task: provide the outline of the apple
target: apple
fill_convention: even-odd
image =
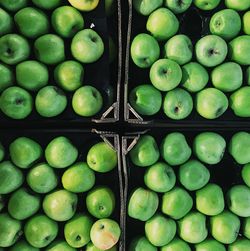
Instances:
[[[242,65],[250,65],[250,56],[249,58],[250,52],[250,36],[248,35],[241,35],[243,36],[239,36],[232,40],[229,44],[229,55],[231,60]]]
[[[164,5],[176,14],[179,14],[187,11],[191,5],[192,4],[192,0],[164,0]]]
[[[169,39],[165,45],[164,46],[164,51],[163,53],[165,58],[171,59],[172,60],[176,62],[180,65],[186,64],[187,63],[191,61],[193,54],[193,46],[191,41],[189,37],[185,35],[181,34],[177,35],[176,35]]]
[[[175,61],[168,59],[159,59],[159,60],[155,62],[152,66],[150,70],[150,79],[152,83],[158,90],[163,91],[169,91],[173,89],[179,85],[181,81],[182,77],[182,72],[181,68]]]
[[[246,79],[246,84],[250,85],[250,66],[248,66],[248,68],[246,70],[246,75],[245,73],[246,77],[245,76]]]
[[[163,109],[166,116],[172,119],[177,120],[181,120],[187,118],[191,113],[193,109],[193,100],[190,94],[185,90],[180,88],[175,89],[168,92],[167,93],[164,99],[163,105]]]
[[[195,50],[197,61],[201,64],[207,67],[212,67],[216,66],[220,64],[224,61],[226,57],[228,52],[227,43],[220,37],[216,35],[206,35],[197,42],[195,46]]]
[[[248,187],[250,187],[250,163],[249,163],[245,165],[244,165],[242,169],[241,174],[243,180]]]
[[[185,241],[189,243],[196,244],[201,242],[205,240],[208,234],[208,231],[206,225],[206,216],[198,212],[191,212],[178,221],[178,232],[180,237]]]
[[[19,63],[16,67],[16,80],[19,86],[20,86],[30,91],[37,91],[48,84],[49,78],[48,68],[43,64],[37,61],[33,60],[28,60],[30,61],[26,61]]]
[[[23,8],[27,6],[28,4],[28,0],[1,0],[0,5],[4,8],[9,11],[14,12],[18,11],[18,10]]]
[[[66,223],[64,227],[64,235],[67,242],[70,246],[76,248],[80,248],[86,245],[90,240],[90,231],[93,224],[93,221],[91,217],[86,214],[76,214],[73,218]]]
[[[224,114],[228,108],[229,103],[228,100],[227,96],[221,91],[215,88],[206,88],[201,91],[197,93],[195,105],[196,105],[196,110],[199,114],[201,116],[204,118],[209,119],[214,119],[218,118]]]
[[[77,149],[72,143],[69,139],[63,136],[59,136],[59,137],[54,138],[47,146],[45,150],[45,157],[48,163],[51,167],[58,168],[65,168],[73,164],[76,160],[78,156],[78,151]]]
[[[249,7],[250,9],[250,2],[247,0],[225,0],[225,5],[229,8],[234,9],[238,11],[243,11],[248,9]]]
[[[144,189],[143,187],[139,187],[134,190],[130,196],[128,206],[128,215],[132,218],[137,219],[141,221],[146,221],[152,217],[155,213],[158,207],[159,203],[159,199],[157,193],[148,189]]]
[[[163,0],[134,0],[132,1],[134,9],[140,14],[146,16],[150,15],[153,11],[157,9],[163,5]]]
[[[174,13],[168,9],[166,8],[160,8],[152,12],[148,18],[146,26],[147,30],[159,41],[164,41],[176,34],[179,28],[179,22]],[[168,29],[165,28],[168,27]]]
[[[217,35],[221,37],[226,40],[230,40],[237,36],[239,33],[241,29],[241,18],[239,14],[234,10],[230,9],[223,9],[223,10],[216,12],[212,17],[210,21],[210,32],[215,35]]]
[[[0,143],[0,162],[2,162],[5,156],[5,149],[1,142]]]
[[[212,236],[218,241],[224,244],[230,244],[234,242],[237,238],[239,233],[240,227],[240,220],[236,215],[232,213],[227,211],[223,211],[221,214],[214,216],[213,215],[210,219],[210,227]]]
[[[77,9],[79,9],[79,10],[88,12],[93,10],[98,6],[99,2],[99,0],[80,0],[82,1],[76,0],[68,0],[71,5]]]
[[[149,116],[154,115],[160,111],[162,103],[162,96],[160,91],[158,90],[153,86],[148,84],[143,84],[145,85],[140,85],[136,87],[130,92],[129,96],[129,100],[131,105],[139,114]]]
[[[116,1],[114,0],[105,0],[105,12],[106,16],[107,16],[109,17],[113,15],[117,7],[116,6]]]
[[[212,10],[214,9],[220,4],[221,0],[194,0],[193,2],[196,7],[202,10],[209,11],[207,10]]]
[[[37,6],[42,9],[49,10],[50,10],[54,9],[60,5],[64,4],[63,3],[63,0],[32,0],[33,4]]]
[[[224,92],[229,92],[234,91],[241,87],[243,83],[243,74],[241,66],[239,64],[232,62],[228,62],[220,65],[213,69],[211,75],[212,84],[218,89]]]
[[[57,223],[46,216],[41,214],[39,214],[31,218],[25,223],[24,230],[25,237],[29,244],[37,248],[43,248],[50,244],[56,237],[58,233],[58,225]]]
[[[19,167],[24,169],[29,168],[35,163],[42,157],[43,151],[41,147],[37,142],[32,139],[25,137],[18,137],[10,144],[9,149],[11,159],[14,164]]]
[[[61,36],[67,38],[73,37],[77,32],[83,29],[84,25],[84,20],[82,15],[79,11],[74,8],[70,6],[63,6],[54,10],[52,14],[51,19],[52,25],[55,31]]]
[[[1,213],[0,216],[0,247],[9,247],[16,243],[22,234],[21,226],[21,222],[17,220],[12,218],[6,213]]]
[[[56,67],[54,71],[54,77],[56,82],[60,87],[66,91],[74,91],[81,87],[83,83],[84,73],[84,68],[79,62],[71,60],[63,62]]]
[[[192,198],[187,191],[182,188],[175,186],[171,191],[164,193],[164,194],[162,198],[162,202],[161,209],[163,213],[167,215],[176,220],[183,218],[191,210],[193,206],[193,202]]]
[[[229,152],[238,164],[246,164],[250,162],[250,140],[250,134],[246,132],[240,131],[242,132],[235,133],[232,137],[230,141],[229,148]]]
[[[182,75],[181,86],[190,92],[197,92],[203,89],[207,85],[209,78],[208,72],[207,71],[203,66],[196,62],[191,62],[187,64],[186,63],[183,67],[182,65]]]
[[[167,192],[171,190],[175,185],[176,181],[176,178],[175,173],[172,167],[163,162],[158,162],[153,165],[149,167],[146,171],[144,175],[144,182],[147,187],[152,190],[156,192]]]
[[[95,246],[94,245],[92,242],[89,242],[86,247],[86,251],[104,251],[100,249]],[[117,251],[118,250],[116,245],[111,248],[106,250],[109,251]]]
[[[131,56],[133,61],[138,67],[143,68],[148,68],[155,62],[159,59],[160,53],[160,48],[158,43],[154,37],[150,35],[145,33],[141,33],[136,36],[133,40],[131,46]]]
[[[213,250],[220,251],[226,251],[226,250],[225,246],[221,243],[213,239],[208,239],[200,243],[195,245],[195,250],[198,251],[215,251]]]
[[[55,173],[53,168],[51,167],[46,163],[40,163],[36,165],[31,169],[30,169],[26,177],[27,182],[30,187],[34,192],[44,194],[49,192],[56,188],[58,183],[57,175]]]
[[[112,170],[117,166],[118,162],[118,158],[117,153],[111,146],[104,142],[100,142],[98,143],[97,143],[91,147],[87,154],[87,163],[91,169],[92,169],[97,172],[104,173],[108,172]]]
[[[250,11],[248,11],[244,13],[242,20],[243,30],[245,34],[250,35]]]
[[[246,217],[248,218],[244,218],[243,221],[242,228],[243,234],[246,238],[250,239],[250,217]]]
[[[100,219],[94,223],[91,229],[90,234],[91,240],[94,245],[98,248],[102,250],[106,250],[110,249],[116,245],[119,240],[121,234],[121,230],[117,222],[113,220],[109,219]]]
[[[47,34],[42,36],[35,40],[34,45],[35,51],[35,55],[38,60],[48,65],[52,65],[57,64],[65,60],[65,52],[64,43],[63,39],[58,36],[54,34]]]
[[[157,251],[157,247],[156,247],[150,243],[146,237],[144,236],[139,236],[135,238],[134,238],[130,244],[129,247],[129,251],[146,251],[144,250],[151,251]]]
[[[73,193],[63,189],[61,189],[46,195],[44,198],[42,206],[44,211],[47,216],[56,221],[66,221],[72,218],[76,211],[78,200],[78,199],[77,195]]]
[[[234,243],[233,243],[228,246],[228,251],[248,251],[250,244],[250,240],[249,240],[245,238],[241,239],[236,240]]]
[[[134,165],[142,167],[145,167],[150,166],[157,162],[160,156],[159,150],[156,142],[154,138],[150,135],[142,135],[138,140],[135,146],[133,147],[129,153],[130,159]]]
[[[20,240],[22,241],[19,241],[10,248],[10,251],[39,251],[39,249],[32,246],[27,242],[24,240]]]
[[[24,179],[23,174],[19,168],[18,168],[13,164],[9,161],[4,161],[0,163],[0,194],[8,194],[12,192],[18,188],[23,184]]]
[[[11,15],[10,17],[9,13],[4,10],[5,9],[0,8],[0,34],[1,36],[12,32],[13,25],[13,21]]]
[[[184,241],[183,240],[176,237],[170,242],[170,243],[162,247],[161,246],[161,251],[191,251],[191,249],[189,245]]]
[[[0,64],[0,73],[1,77],[0,82],[0,92],[4,91],[6,89],[14,84],[14,75],[11,69],[7,66],[3,64]]]
[[[250,104],[250,99],[249,101],[250,93],[250,88],[249,86],[246,86],[242,87],[233,93],[230,97],[230,106],[231,108],[234,112],[236,116],[243,117],[250,117],[250,110],[249,112]]]
[[[75,113],[81,116],[86,117],[90,117],[96,115],[102,109],[103,103],[103,99],[101,93],[95,87],[88,85],[81,87],[74,93],[72,100],[72,106]]]
[[[7,34],[1,37],[0,38],[0,60],[4,63],[9,64],[7,65],[12,65],[16,64],[25,60],[29,57],[30,53],[30,48],[29,44],[27,40],[21,36],[17,34]]]
[[[45,251],[63,251],[61,250],[66,251],[76,251],[78,250],[74,248],[69,245],[66,241],[62,240],[57,240],[59,241],[55,241],[51,243],[48,247],[46,247]]]

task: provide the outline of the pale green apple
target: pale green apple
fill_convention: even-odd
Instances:
[[[248,218],[244,218],[243,221],[242,228],[243,234],[246,238],[250,239],[250,217],[246,217]]]
[[[247,70],[246,68],[246,73],[245,74],[246,76],[245,75],[246,82],[246,84],[250,85],[250,66],[248,66]]]
[[[134,238],[130,244],[129,247],[129,251],[146,251],[144,250],[151,251],[157,251],[157,247],[156,247],[150,243],[146,237],[144,236],[139,236],[135,238]]]
[[[234,243],[229,245],[228,247],[228,251],[248,251],[249,249],[250,244],[250,240],[245,238],[241,238],[243,239],[239,239],[234,242]]]
[[[188,246],[187,242],[183,241],[184,240],[177,238],[179,237],[175,237],[170,243],[162,247],[161,246],[161,251],[191,251],[191,249],[189,245]]]
[[[250,2],[247,0],[225,0],[225,5],[229,8],[234,9],[238,11],[242,11],[246,10],[250,8]]]
[[[195,250],[198,251],[226,251],[226,247],[221,243],[213,239],[208,239],[200,243],[195,245]]]
[[[250,163],[249,163],[245,165],[244,165],[242,169],[241,174],[243,180],[248,187],[250,187]]]
[[[77,0],[68,0],[68,1],[71,5],[77,9],[79,9],[79,10],[88,12],[93,10],[98,6],[99,2],[99,0],[79,0],[81,1]]]
[[[245,34],[250,35],[250,11],[246,11],[248,12],[245,12],[242,19],[243,25],[243,30]]]

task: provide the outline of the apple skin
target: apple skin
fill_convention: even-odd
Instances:
[[[218,89],[224,92],[230,92],[234,91],[238,89],[242,86],[243,82],[243,74],[241,66],[239,64],[232,62],[228,62],[220,65],[213,69],[211,76],[212,84]]]
[[[153,191],[146,189],[142,187],[138,187],[138,188],[134,190],[130,196],[128,206],[128,215],[132,218],[137,219],[141,221],[146,221],[150,219],[155,213],[158,207],[159,203],[159,199],[157,194]]]
[[[95,246],[94,245],[92,242],[89,242],[86,247],[86,251],[104,251],[100,249]],[[107,251],[117,251],[118,250],[116,245],[111,248],[106,250]]]
[[[198,251],[226,251],[226,250],[225,246],[221,243],[213,239],[208,239],[200,243],[195,245],[195,250]]]
[[[98,5],[99,4],[99,0],[90,0],[92,1],[87,0],[83,0],[79,2],[79,0],[68,0],[69,3],[74,7],[79,10],[87,12],[94,10]]]
[[[203,66],[196,62],[191,62],[183,66],[182,67],[182,75],[181,86],[190,92],[197,92],[203,89],[207,85],[209,78],[208,72],[207,71]]]
[[[243,11],[248,9],[249,7],[250,9],[250,2],[247,0],[225,0],[225,5],[229,8],[234,9],[238,11]]]
[[[191,249],[189,245],[181,239],[180,239],[176,237],[170,242],[170,243],[162,247],[161,246],[161,251],[191,251]]]
[[[246,217],[248,218],[244,218],[243,221],[242,228],[243,234],[246,238],[250,239],[250,217]]]
[[[25,237],[29,244],[37,248],[43,248],[50,244],[56,237],[58,233],[58,225],[57,223],[46,216],[41,214],[39,214],[31,218],[25,223],[24,230]]]
[[[245,34],[250,35],[250,11],[247,11],[243,16],[242,20],[243,30]]]
[[[177,35],[176,35],[169,39],[165,45],[164,46],[164,51],[163,53],[165,58],[171,59],[172,60],[176,62],[180,65],[186,64],[187,63],[191,61],[193,54],[193,46],[191,41],[190,38],[185,35],[181,34]]]
[[[180,166],[178,176],[180,182],[185,188],[186,189],[190,191],[194,191],[200,189],[205,186],[208,182],[210,178],[210,173],[208,169],[200,162],[196,160],[193,159],[188,161],[184,164]]]
[[[230,40],[237,36],[239,33],[241,29],[241,18],[239,14],[234,10],[230,9],[225,9],[215,13],[212,17],[210,21],[210,32],[215,35],[217,35],[221,37],[226,40]]]
[[[32,246],[27,242],[24,240],[20,240],[22,241],[19,241],[14,245],[10,248],[10,251],[39,251],[39,249]]]
[[[149,116],[154,115],[160,111],[162,103],[162,97],[161,92],[151,85],[145,84],[144,85],[140,85],[136,87],[130,92],[129,96],[129,100],[131,105],[139,114]]]
[[[162,193],[163,192],[167,192],[171,190],[174,186],[176,182],[176,178],[175,173],[172,167],[163,162],[158,162],[153,165],[149,167],[146,171],[144,175],[144,182],[147,187],[153,191]]]
[[[250,85],[250,65],[246,70],[246,75],[245,73],[246,77],[245,75],[246,83],[246,84]]]
[[[196,98],[195,106],[196,110],[199,114],[201,116],[206,119],[214,119],[218,118],[224,114],[228,108],[229,104],[229,102],[227,96],[221,91],[215,88],[206,88],[201,91],[197,93]]]
[[[180,1],[176,0],[164,0],[164,5],[168,8],[173,12],[176,14],[179,14],[184,12],[188,10],[192,3],[192,0],[184,0]]]
[[[140,14],[146,16],[150,15],[153,11],[157,9],[163,5],[163,0],[135,0],[131,2],[133,2],[133,6],[136,11]]]
[[[164,194],[162,198],[162,202],[161,209],[163,213],[167,215],[173,219],[178,220],[184,217],[191,210],[193,206],[193,202],[192,198],[187,191],[179,187],[175,186],[172,190]]]
[[[59,241],[55,241],[51,243],[48,247],[46,247],[45,251],[63,251],[61,250],[66,251],[76,251],[78,250],[70,246],[67,242],[62,240],[57,240]]]
[[[210,217],[210,230],[213,237],[214,238],[218,241],[224,244],[230,244],[234,242],[237,238],[239,233],[240,227],[240,219],[234,214],[228,211],[225,211],[220,214],[215,216]]]
[[[3,64],[0,64],[0,73],[1,77],[0,82],[0,93],[9,87],[13,85],[14,81],[14,75],[11,69],[7,66]]]
[[[129,251],[146,251],[144,250],[151,251],[157,251],[157,247],[156,247],[150,243],[146,237],[144,236],[139,236],[135,238],[134,238],[130,244],[129,247]]]
[[[28,0],[2,0],[0,4],[3,7],[7,10],[13,12],[17,12],[18,10],[23,8],[27,6],[28,4]]]
[[[241,35],[243,36],[239,36],[232,40],[229,44],[229,56],[231,60],[242,65],[250,65],[250,56],[249,58],[250,52],[250,36],[248,35]]]
[[[182,77],[182,72],[181,68],[175,61],[168,59],[158,59],[152,66],[150,70],[150,78],[151,82],[154,86],[156,88],[161,91],[169,91],[173,89],[179,85],[181,81]]]
[[[47,216],[56,221],[66,221],[72,218],[76,211],[78,200],[78,199],[77,195],[66,190],[61,189],[63,190],[58,190],[49,194],[47,194],[44,198],[42,206],[44,211]]]
[[[0,36],[7,34],[12,32],[13,25],[13,21],[11,15],[10,17],[9,13],[4,10],[5,9],[0,8]]]
[[[198,41],[195,46],[195,50],[197,61],[201,64],[206,67],[212,67],[216,66],[220,64],[224,61],[226,57],[228,52],[227,43],[220,37],[216,35],[209,35],[205,36],[199,40]]]
[[[63,3],[63,0],[32,0],[33,4],[37,6],[42,9],[49,10],[50,10],[54,9],[60,5],[64,4]]]
[[[209,10],[215,9],[219,4],[222,1],[220,0],[194,0],[193,2],[195,6],[202,10],[208,11]]]
[[[228,246],[228,251],[248,251],[250,244],[250,240],[245,238],[241,238],[243,239],[239,239],[237,240],[233,243]]]
[[[241,174],[243,180],[248,187],[250,187],[250,165],[249,163],[245,165],[244,166],[242,169]]]
[[[160,153],[157,144],[155,140],[152,136],[148,135],[144,135],[139,138],[139,139],[136,144],[129,153],[130,159],[134,165],[142,167],[145,167],[150,166],[157,162],[160,156]]]
[[[141,33],[136,36],[133,40],[131,44],[131,56],[133,61],[138,67],[143,68],[148,68],[155,62],[159,59],[160,53],[160,48],[158,43],[154,37],[150,35],[145,33]]]

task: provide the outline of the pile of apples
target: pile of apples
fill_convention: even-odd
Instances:
[[[134,65],[142,69],[141,73],[148,69],[148,83],[139,83],[139,75],[134,78],[136,86],[130,93],[129,98],[130,104],[140,115],[151,116],[159,113],[162,107],[165,116],[174,120],[185,119],[190,115],[194,108],[200,116],[206,119],[216,119],[223,115],[230,107],[237,117],[250,117],[250,8],[250,0],[244,0],[154,0],[150,1],[142,0],[133,0],[134,9],[140,14],[146,17],[145,33],[137,34],[133,39],[131,46],[131,57]],[[209,19],[208,32],[203,32],[202,36],[198,41],[192,40],[188,35],[179,34],[182,19],[190,9]],[[189,21],[185,26],[194,26],[199,25]]]
[[[116,251],[121,232],[119,225],[115,220],[111,219],[116,208],[116,197],[113,191],[107,186],[95,186],[96,173],[100,173],[105,180],[105,174],[117,167],[117,152],[104,142],[95,143],[88,151],[86,161],[81,158],[87,154],[79,151],[69,138],[61,136],[50,141],[43,152],[41,145],[33,139],[25,137],[16,138],[9,146],[8,152],[1,143],[0,146],[0,250],[21,251],[37,251],[41,249],[48,251],[74,251],[83,247],[88,251],[96,251],[105,250]]]
[[[133,239],[129,246],[129,251],[189,251],[193,250],[200,251],[248,251],[250,247],[250,136],[248,132],[241,131],[231,136],[228,148],[226,141],[220,134],[213,132],[204,132],[195,135],[193,139],[187,139],[184,134],[177,132],[169,133],[163,137],[159,149],[155,138],[150,135],[142,135],[129,154],[132,164],[130,172],[133,176],[132,168],[145,168],[144,177],[144,186],[137,187],[131,192],[128,204],[128,215],[132,218],[145,223],[144,228],[145,232]],[[218,164],[222,161],[226,148],[232,157],[232,165],[237,165],[241,174],[240,181],[226,188],[212,182],[217,181],[209,170],[213,168],[219,168]],[[127,230],[133,227],[128,225]],[[227,172],[224,177],[227,180]]]

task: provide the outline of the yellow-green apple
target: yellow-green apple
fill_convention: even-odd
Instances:
[[[68,0],[71,5],[77,9],[81,10],[82,11],[88,12],[93,10],[98,6],[99,2],[99,0],[79,0],[81,1],[77,0]]]
[[[45,251],[77,251],[77,249],[73,247],[70,246],[66,241],[62,240],[58,240],[53,242],[47,247],[46,247]]]
[[[250,217],[246,217],[248,218],[244,218],[243,221],[242,228],[243,234],[246,238],[250,239]]]
[[[246,11],[248,12],[245,12],[242,19],[243,25],[243,30],[245,34],[250,35],[250,11]]]
[[[150,243],[146,237],[144,236],[139,236],[135,238],[134,238],[130,244],[129,247],[129,251],[146,251],[144,250],[151,251],[157,251],[157,247],[156,247]]]
[[[0,64],[0,73],[1,77],[0,82],[0,93],[6,89],[7,88],[13,85],[14,83],[14,75],[10,67],[7,66],[3,64]]]
[[[229,8],[234,9],[238,11],[242,11],[246,10],[250,8],[250,2],[247,0],[225,0],[225,5]]]
[[[245,167],[242,168],[241,175],[243,180],[248,187],[250,187],[250,163],[247,164],[243,166]]]
[[[246,82],[246,84],[250,85],[250,66],[248,66],[246,70],[245,76]]]
[[[170,243],[162,247],[161,246],[161,251],[191,251],[191,249],[189,245],[184,241],[183,240],[176,237],[170,242]]]
[[[233,243],[228,246],[228,251],[248,251],[250,244],[250,240],[245,238],[241,238],[243,239],[239,239],[237,240]]]
[[[209,11],[207,10],[212,10],[214,9],[220,4],[221,0],[194,0],[193,2],[195,6],[202,10]]]
[[[187,11],[191,5],[192,4],[192,0],[164,0],[164,5],[176,14],[179,14]]]
[[[213,239],[207,239],[200,243],[195,245],[195,250],[198,251],[226,251],[226,250],[225,246],[221,243]]]

